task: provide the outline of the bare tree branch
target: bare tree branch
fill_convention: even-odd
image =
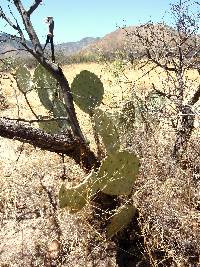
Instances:
[[[80,160],[85,168],[90,169],[98,162],[96,158],[93,153],[89,149],[88,145],[86,143],[77,118],[73,102],[73,98],[71,92],[69,84],[61,68],[57,64],[53,64],[44,57],[43,50],[38,37],[35,31],[31,22],[29,14],[35,10],[38,6],[39,1],[35,1],[35,4],[32,5],[32,8],[29,9],[28,14],[23,5],[21,0],[12,0],[19,13],[22,19],[25,29],[28,34],[33,47],[33,49],[27,45],[23,38],[23,34],[19,26],[14,24],[7,18],[3,12],[2,7],[0,10],[0,16],[9,23],[10,26],[17,31],[20,35],[21,40],[20,41],[23,46],[29,53],[33,55],[36,59],[57,81],[60,86],[64,98],[65,106],[68,116],[70,124],[74,137],[79,143],[79,153],[77,152],[78,156],[82,155]],[[18,138],[18,132],[16,132],[16,138]],[[38,147],[41,147],[41,144],[38,144]],[[15,137],[14,132],[13,133],[13,137]],[[59,153],[63,153],[62,151]]]
[[[9,25],[10,26],[15,30],[18,31],[18,26],[16,25],[7,17],[3,11],[1,5],[0,7],[0,17],[4,19]]]
[[[44,68],[47,69],[58,82],[60,86],[63,93],[65,103],[65,107],[68,114],[72,130],[75,136],[79,138],[81,142],[85,142],[85,140],[80,128],[76,115],[74,106],[73,102],[73,98],[71,92],[71,88],[70,90],[69,84],[60,67],[55,64],[50,63],[49,61],[45,59],[43,55],[43,51],[37,35],[31,23],[30,18],[27,14],[27,12],[24,8],[20,0],[14,0],[14,3],[17,9],[21,16],[26,30],[28,34],[34,48],[34,51],[25,44],[21,44],[27,49],[27,51],[31,53]]]
[[[200,98],[200,85],[197,90],[193,96],[190,102],[189,101],[189,105],[193,105],[198,102],[198,101]]]
[[[21,0],[14,0],[14,4],[16,7],[18,11],[22,18],[23,22],[23,23],[31,41],[34,48],[34,51],[38,54],[43,54],[42,47],[40,43],[39,39],[32,25],[30,18],[27,14],[27,12],[22,4]]]
[[[45,116],[41,119],[31,119],[27,120],[29,119],[19,118],[12,118],[3,116],[3,117],[0,118],[3,119],[16,122],[23,122],[31,124],[33,123],[44,122],[58,121],[62,120],[63,122],[63,120],[68,121],[68,118],[66,117],[55,117],[51,118],[50,116],[50,119],[47,115],[45,118]]]
[[[168,94],[159,90],[155,87],[154,83],[152,83],[153,90],[159,95],[167,98],[170,100],[172,99],[170,99],[171,95]]]
[[[35,128],[23,123],[19,122],[15,122],[9,119],[0,119],[0,136],[5,138],[17,140],[26,143],[28,143],[43,150],[51,151],[52,152],[64,154],[74,159],[76,163],[80,164],[83,167],[88,170],[95,166],[97,163],[96,157],[92,152],[88,151],[88,155],[82,154],[82,145],[79,140],[73,137],[70,133],[60,134],[54,134],[52,135],[45,132],[40,129]]]
[[[17,52],[19,53],[21,51],[28,51],[25,49],[10,49],[12,50],[8,50],[0,53],[0,55],[4,55],[8,53]]]
[[[163,69],[167,71],[172,71],[176,72],[176,68],[174,67],[169,67],[165,64],[160,63],[160,62],[153,57],[152,56],[149,49],[146,49],[147,56],[150,61],[151,61],[159,67],[161,67]]]
[[[30,16],[37,8],[42,1],[43,0],[34,0],[36,1],[32,4],[27,12],[27,15]]]

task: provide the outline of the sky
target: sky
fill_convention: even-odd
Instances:
[[[168,20],[169,9],[169,5],[176,0],[43,0],[42,3],[32,15],[31,18],[34,26],[42,43],[45,41],[47,30],[47,26],[44,22],[45,16],[53,16],[55,24],[54,35],[54,39],[55,43],[60,43],[64,42],[77,41],[85,37],[101,37],[117,29],[117,27],[127,25],[127,26],[140,24],[149,21],[150,19],[154,22],[158,22],[162,20],[163,16]],[[0,30],[6,32],[12,33],[12,32],[0,18]],[[0,0],[0,6],[9,14],[8,7],[7,9],[8,1],[6,0]],[[34,0],[21,0],[25,7],[28,8]],[[12,7],[12,12],[16,17],[16,10]]]

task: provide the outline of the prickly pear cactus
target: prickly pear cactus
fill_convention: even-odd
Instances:
[[[84,180],[85,181],[77,186],[75,186],[70,188],[66,188],[64,187],[66,186],[62,185],[59,192],[59,198],[60,208],[68,208],[72,213],[81,210],[88,202],[97,191],[99,187],[98,181],[98,177],[97,177],[95,172],[94,171]]]
[[[60,190],[59,195],[60,208],[68,208],[72,212],[76,212],[82,209],[91,199],[99,190],[109,195],[128,195],[130,194],[138,172],[139,166],[139,161],[137,157],[133,154],[123,151],[125,152],[117,152],[110,155],[104,160],[98,172],[92,172],[84,181],[84,182],[75,187],[67,188],[63,185]]]
[[[94,123],[95,121],[95,126],[96,130],[103,140],[103,142],[108,153],[111,153],[117,150],[119,150],[120,146],[119,137],[118,132],[111,118],[108,113],[105,112],[100,109],[95,109],[93,117]]]
[[[158,94],[157,92],[153,91],[148,94],[148,96],[143,100],[138,98],[137,100],[136,117],[139,125],[142,125],[140,124],[144,123],[144,118],[151,125],[153,125],[153,127],[149,128],[149,127],[145,129],[150,132],[151,132],[151,130],[157,129],[158,124],[159,125],[161,117],[162,117],[163,109],[165,108],[167,101],[164,97]]]
[[[126,151],[122,151],[124,152],[115,152],[111,154],[109,154],[107,158],[103,161],[97,174],[101,181],[100,184],[100,190],[105,193],[109,195],[124,195],[122,194],[129,195],[131,192],[132,188],[137,176],[139,169],[139,161],[136,155],[133,154]]]
[[[133,205],[127,204],[119,208],[111,218],[110,224],[107,227],[107,239],[109,239],[111,238],[120,231],[127,227],[128,225],[131,221],[135,214],[136,210],[136,209]]]
[[[51,134],[58,133],[66,129],[70,129],[69,123],[66,119],[68,116],[63,102],[58,98],[58,94],[60,89],[57,85],[57,83],[50,73],[45,70],[45,68],[40,65],[38,65],[35,70],[34,73],[33,80],[34,86],[37,91],[40,100],[44,107],[49,110],[50,114],[54,114],[53,115],[54,118],[65,117],[65,119],[62,119],[54,121],[42,121],[38,123],[40,128]],[[43,118],[40,115],[41,119]]]
[[[68,207],[72,213],[81,210],[87,203],[87,192],[85,187],[82,184],[74,188],[70,188],[66,189],[62,184],[59,194],[60,206],[60,208]]]
[[[41,121],[44,119],[49,119],[47,118],[49,117],[40,115],[39,114],[38,119],[42,120],[38,122],[39,128],[50,134],[54,134],[59,132],[60,130],[60,128],[57,121]]]
[[[34,71],[33,82],[38,94],[40,100],[46,109],[51,110],[53,109],[53,101],[55,96],[57,92],[57,85],[56,81],[45,68],[40,65],[38,65]]]
[[[164,97],[160,95],[155,91],[151,91],[148,95],[146,99],[147,104],[148,108],[148,112],[156,113],[161,111],[163,107],[165,104],[165,97]]]
[[[21,66],[17,68],[15,73],[17,82],[19,86],[19,90],[23,92],[23,93],[27,93],[27,92],[31,91],[32,87],[31,74],[27,67],[25,66]]]
[[[57,118],[57,120],[51,120],[51,118],[49,117],[50,120],[48,121],[42,121],[43,118],[44,119],[48,119],[48,117],[46,116],[38,116],[41,121],[38,122],[39,128],[51,134],[59,133],[67,129],[70,129],[70,124],[68,120],[67,119],[67,114],[66,110],[62,101],[58,99],[55,99],[52,104],[53,106],[52,110],[54,119],[55,118]],[[64,117],[63,119],[61,118]]]
[[[133,101],[129,101],[125,103],[124,103],[121,110],[119,117],[119,125],[124,131],[128,131],[128,130],[132,129],[135,122],[135,105]]]
[[[56,98],[55,98],[53,103],[53,107],[52,111],[55,118],[63,117],[67,118],[68,117],[66,109],[64,104],[60,99]],[[63,119],[57,121],[58,126],[62,129],[60,130],[69,129],[70,129],[70,124],[68,120],[65,119],[61,120]]]
[[[79,107],[81,109],[85,112],[91,114],[92,114],[94,108],[100,105],[102,101],[104,92],[104,88],[102,83],[100,79],[93,73],[89,71],[85,70],[80,72],[74,79],[71,85],[71,89],[73,94],[73,98],[75,102]]]

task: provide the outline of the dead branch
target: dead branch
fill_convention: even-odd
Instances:
[[[193,105],[197,103],[200,98],[200,85],[197,90],[193,96],[190,102],[189,101],[189,105]]]
[[[36,1],[32,4],[27,12],[27,15],[30,16],[37,8],[42,1],[43,0],[34,0]]]
[[[13,120],[5,119],[0,119],[0,136],[6,138],[20,141],[26,143],[28,143],[43,150],[51,151],[52,152],[64,154],[74,159],[76,163],[80,164],[82,166],[88,170],[95,166],[96,162],[96,158],[94,154],[88,150],[87,159],[85,154],[82,154],[83,149],[86,150],[84,146],[78,139],[73,137],[73,136],[70,132],[63,134],[54,134],[52,135],[45,132],[40,129],[35,128],[21,122],[14,122]]]

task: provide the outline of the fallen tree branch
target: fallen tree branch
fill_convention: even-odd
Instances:
[[[24,123],[20,122],[14,122],[13,120],[5,119],[0,119],[0,136],[6,138],[20,141],[26,143],[28,143],[43,150],[51,151],[52,152],[64,154],[74,159],[76,163],[88,170],[95,166],[97,162],[95,155],[81,143],[78,139],[73,137],[73,136],[70,132],[63,134],[49,134],[41,130],[30,126]],[[88,154],[86,156],[86,149]]]

